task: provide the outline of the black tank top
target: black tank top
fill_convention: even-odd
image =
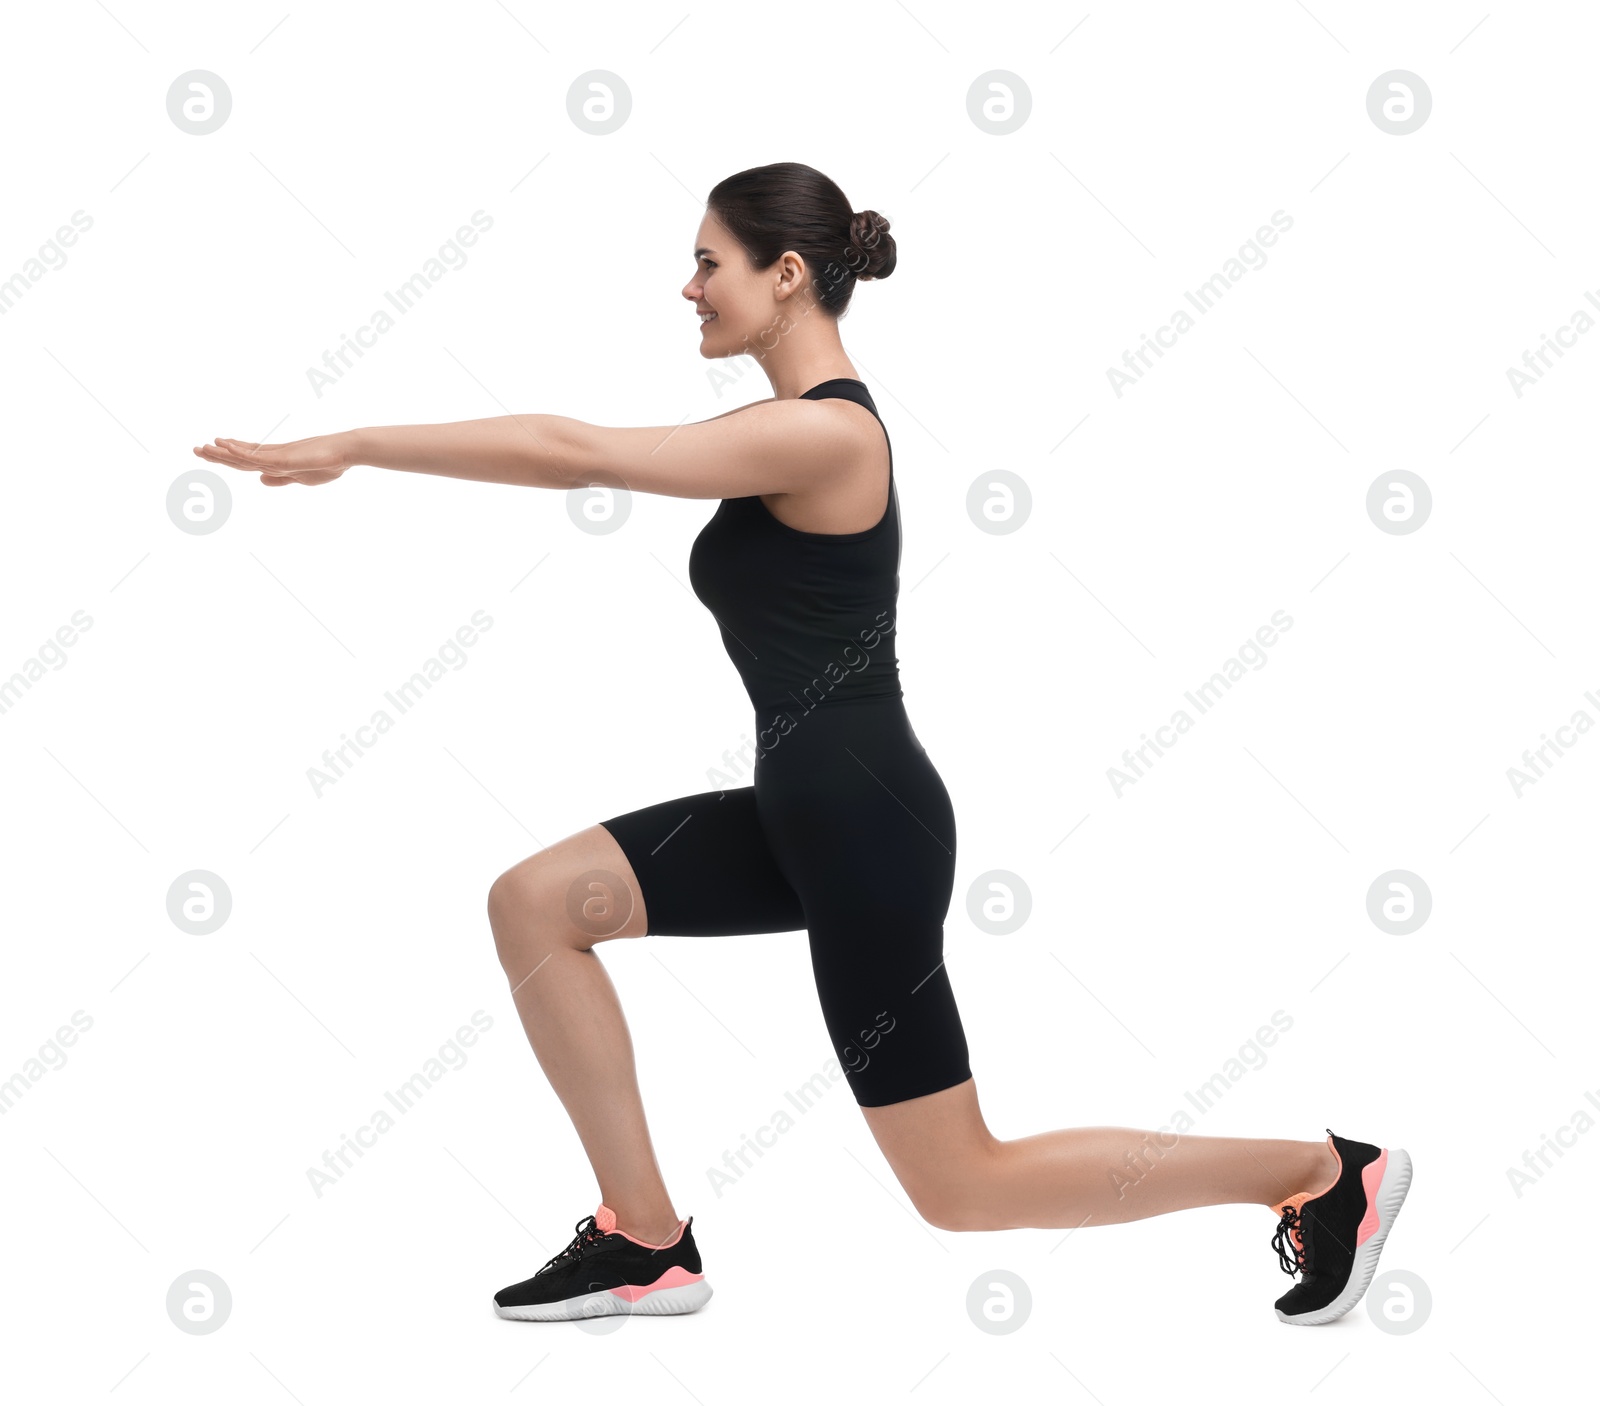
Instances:
[[[899,699],[902,695],[894,640],[901,550],[900,518],[890,445],[889,501],[880,522],[861,532],[838,534],[804,532],[777,520],[758,495],[724,500],[696,538],[689,557],[690,584],[717,621],[726,651],[739,673],[763,728],[782,712],[795,721],[825,702]],[[805,391],[801,399],[845,398],[865,407],[882,423],[867,387],[858,380],[839,377]]]

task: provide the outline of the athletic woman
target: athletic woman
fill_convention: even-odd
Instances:
[[[693,591],[712,614],[754,709],[754,784],[667,800],[595,824],[523,860],[493,881],[487,905],[497,950],[532,1049],[572,1120],[596,1175],[601,1202],[568,1246],[531,1277],[494,1295],[497,1313],[517,1320],[695,1311],[711,1296],[689,1221],[678,1217],[652,1149],[624,1013],[595,948],[609,939],[806,931],[822,1015],[840,1065],[882,1153],[921,1216],[947,1231],[1095,1226],[1219,1203],[1259,1203],[1279,1216],[1272,1244],[1295,1284],[1276,1304],[1285,1323],[1329,1323],[1361,1299],[1411,1178],[1407,1153],[1330,1135],[1325,1142],[1220,1138],[1099,1126],[997,1140],[982,1117],[960,1017],[943,960],[943,930],[956,872],[956,825],[947,789],[909,721],[895,662],[901,521],[889,442],[873,399],[841,345],[839,325],[857,282],[888,277],[897,261],[888,221],[872,210],[855,211],[835,183],[807,165],[781,163],[736,173],[713,188],[694,242],[694,271],[682,291],[698,318],[701,357],[754,356],[770,382],[772,397],[711,419],[677,426],[613,429],[547,413],[355,430],[270,446],[223,438],[194,452],[275,485],[329,483],[355,464],[566,491],[600,481],[638,492],[720,501],[689,556]]]

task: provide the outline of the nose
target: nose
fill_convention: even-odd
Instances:
[[[698,300],[700,292],[700,286],[698,278],[693,278],[682,288],[682,296],[693,302]]]

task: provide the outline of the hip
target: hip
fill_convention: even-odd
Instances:
[[[923,826],[953,850],[954,811],[943,778],[914,730],[902,698],[880,700],[834,700],[806,713],[756,714],[758,749],[753,771],[753,784],[764,824],[780,810],[810,823],[866,835],[875,827]]]

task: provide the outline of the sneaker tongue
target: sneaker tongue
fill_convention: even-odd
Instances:
[[[595,1214],[596,1225],[602,1234],[610,1234],[616,1229],[617,1221],[614,1211],[601,1202]]]
[[[1281,1216],[1286,1208],[1293,1206],[1297,1211],[1301,1209],[1307,1200],[1313,1199],[1313,1194],[1309,1192],[1298,1192],[1269,1208],[1274,1215]]]

